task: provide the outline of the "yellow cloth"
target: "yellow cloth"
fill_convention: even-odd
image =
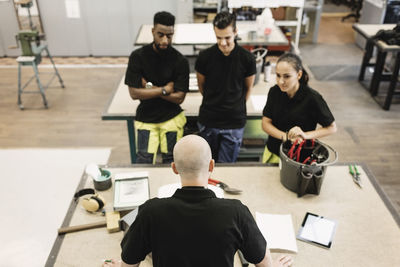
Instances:
[[[173,118],[167,121],[159,123],[147,123],[138,121],[134,121],[135,130],[136,132],[136,136],[138,136],[137,133],[138,130],[146,130],[150,131],[150,133],[147,152],[153,154],[154,154],[153,163],[155,163],[157,151],[159,146],[161,153],[168,153],[168,150],[166,134],[168,132],[177,132],[177,138],[176,143],[183,135],[184,130],[184,126],[186,123],[186,118],[183,111]],[[136,137],[136,148],[138,148],[137,141]]]
[[[265,146],[265,147],[262,160],[263,163],[279,163],[280,157],[277,155],[273,153],[268,150],[267,146]]]

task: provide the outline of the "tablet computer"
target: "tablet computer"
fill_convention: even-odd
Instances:
[[[337,223],[333,220],[325,218],[321,216],[307,212],[303,221],[300,229],[297,236],[297,239],[327,248],[331,247],[336,228]]]

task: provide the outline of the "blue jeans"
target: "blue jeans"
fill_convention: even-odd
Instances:
[[[211,148],[212,154],[213,159],[220,163],[227,162],[236,162],[237,156],[238,156],[243,136],[244,128],[234,129],[229,129],[209,128],[199,123],[198,122],[199,131],[199,135],[207,141]]]

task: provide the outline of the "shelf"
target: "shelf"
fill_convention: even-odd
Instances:
[[[298,26],[298,21],[296,20],[275,20],[275,24],[278,26]]]

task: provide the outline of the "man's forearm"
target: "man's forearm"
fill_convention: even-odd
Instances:
[[[249,98],[254,84],[255,76],[256,75],[251,75],[253,76],[246,77],[245,80],[246,96],[246,102]]]
[[[137,100],[144,100],[158,97],[162,96],[162,87],[144,88],[137,88],[129,87],[129,92],[132,99]]]
[[[180,104],[184,101],[186,93],[182,92],[175,92],[168,95],[166,96],[162,96],[160,97],[166,100],[176,104]]]

